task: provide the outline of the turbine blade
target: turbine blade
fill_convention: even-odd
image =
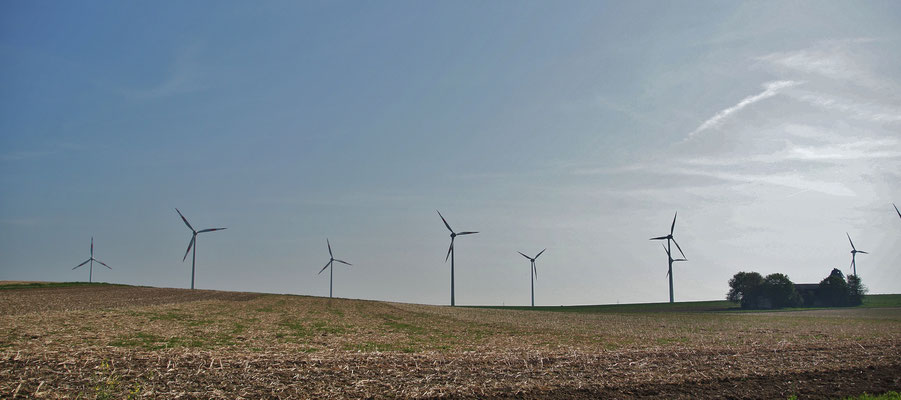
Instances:
[[[670,276],[670,271],[669,268],[665,276],[668,277]]]
[[[546,248],[544,249],[539,253],[535,256],[535,260],[536,259],[546,251]]]
[[[189,229],[193,231],[191,232],[196,232],[194,229],[180,211],[176,208],[177,213],[179,214],[181,218]]]
[[[537,268],[534,262],[533,261],[532,266],[533,272],[536,280],[538,279]]]
[[[674,232],[675,222],[676,224],[677,211],[674,216],[674,218],[671,227],[671,232],[670,234],[671,236]]]
[[[448,251],[446,257],[446,261],[445,259],[446,263],[452,251],[453,251],[454,239],[452,238]]]
[[[670,252],[667,250],[666,246],[661,243],[661,245],[667,255],[670,256]]]
[[[897,206],[893,203],[893,207],[894,207],[899,216],[900,218],[901,216],[901,210],[899,210]]]
[[[476,234],[480,232],[466,231],[468,232],[463,232],[457,233],[457,236],[473,234]]]
[[[334,259],[334,261],[345,264],[349,266],[351,266],[353,265],[349,263],[342,260],[336,259]]]
[[[675,259],[672,261],[677,262],[683,262],[688,260],[683,258],[681,259]]]
[[[854,257],[852,257],[852,261],[850,265],[849,264],[849,268],[854,268],[855,265],[855,261]]]
[[[452,234],[453,232],[453,231],[451,227],[449,225],[445,218],[441,215],[440,211],[436,210],[447,228]]]
[[[91,243],[90,252],[92,258],[93,256],[93,247],[94,249],[93,242],[93,237],[91,237]]]
[[[211,232],[215,231],[224,230],[228,228],[211,228],[209,229],[205,229],[197,232],[198,234],[200,233]]]
[[[99,260],[95,259],[93,260],[104,266],[108,268],[108,269],[112,269],[111,267]]]
[[[192,237],[191,242],[190,240],[189,245],[183,258],[183,263],[186,259],[186,258],[194,244],[196,238],[196,234],[195,233]]]
[[[322,272],[332,264],[332,263],[331,259],[318,273],[317,275],[321,274]]]
[[[327,244],[329,253],[331,258],[333,258],[333,254],[332,250],[330,246],[330,243],[327,237]]]
[[[862,251],[858,251],[858,253],[863,254],[869,254],[868,252]]]
[[[846,234],[848,237],[850,243],[852,247],[852,250],[856,250],[855,246],[854,245],[852,240],[851,240],[850,236],[846,231]]]
[[[74,270],[88,263],[88,262],[92,260],[89,257],[89,259],[80,264],[73,268],[71,269]]]
[[[660,236],[662,237],[657,237],[649,239],[650,240],[664,240],[668,238],[667,236]]]
[[[674,237],[672,240],[675,245],[676,243],[677,248],[680,252],[681,253],[683,258],[687,258],[679,245],[675,240]]]
[[[531,258],[521,252],[517,251],[520,254],[524,257],[530,260],[531,260]]]

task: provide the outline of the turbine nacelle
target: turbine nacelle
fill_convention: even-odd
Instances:
[[[663,240],[672,241],[680,252],[682,254],[683,258],[687,258],[681,248],[681,247],[675,239],[673,235],[674,233],[674,229],[677,216],[676,212],[671,226],[671,230],[669,234],[665,236],[655,237],[648,240]]]
[[[864,254],[868,254],[867,252],[863,251],[856,250],[856,248],[851,239],[849,233],[846,232],[846,234],[852,247],[851,253],[854,254],[860,253]]]
[[[531,306],[534,307],[534,282],[537,278],[537,272],[536,261],[547,249],[543,249],[542,251],[538,253],[535,257],[530,257],[523,253],[518,251],[516,252],[518,253],[530,261],[530,278],[532,278],[531,285],[532,296],[531,301]]]
[[[352,264],[342,260],[334,258],[332,250],[330,246],[330,242],[327,238],[327,245],[330,256],[330,261],[320,270],[318,274],[320,274],[326,269],[333,265],[334,262],[337,262],[342,263],[346,265],[352,266]]]
[[[449,259],[453,252],[454,246],[455,237],[460,236],[473,234],[480,233],[473,231],[460,232],[458,233],[453,231],[449,224],[440,212],[440,211],[436,210],[443,222],[446,227],[450,233],[451,242],[446,255],[446,263],[448,259]]]
[[[546,250],[547,249],[543,249],[542,251],[537,254],[534,258],[532,257],[530,257],[525,254],[521,252],[517,252],[521,255],[526,258],[530,260],[530,262],[535,262]]]

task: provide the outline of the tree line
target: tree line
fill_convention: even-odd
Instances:
[[[830,274],[818,284],[794,284],[785,274],[775,273],[763,277],[758,272],[737,272],[729,282],[730,289],[727,295],[727,300],[740,304],[742,309],[772,309],[788,307],[817,307],[850,306],[860,305],[867,290],[858,276],[854,275],[845,276],[838,268],[832,270]]]

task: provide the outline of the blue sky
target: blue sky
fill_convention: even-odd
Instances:
[[[335,268],[335,296],[439,304],[449,302],[449,266],[443,262],[449,238],[434,209],[440,209],[455,229],[482,232],[457,241],[457,304],[526,304],[529,300],[529,263],[515,252],[533,253],[549,248],[538,262],[537,305],[666,301],[666,255],[650,237],[665,234],[675,210],[680,212],[675,233],[690,262],[675,266],[676,300],[722,299],[730,276],[740,270],[787,273],[795,282],[819,282],[834,266],[849,272],[848,231],[865,254],[858,261],[860,275],[873,293],[901,292],[901,222],[890,205],[901,199],[901,5],[895,2],[268,2],[21,2],[0,4],[0,280],[85,280],[87,271],[69,269],[86,259],[92,234],[97,257],[115,268],[94,271],[96,280],[169,287],[188,287],[191,263],[180,261],[191,235],[173,210],[177,206],[196,227],[229,227],[199,238],[197,284],[199,288],[328,295],[328,276],[315,274],[329,260],[324,238],[329,237],[338,257],[355,264]]]

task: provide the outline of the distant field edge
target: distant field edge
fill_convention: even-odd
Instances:
[[[132,286],[134,285],[117,284],[113,283],[97,282],[46,282],[24,281],[0,281],[0,290],[11,290],[24,289],[45,288],[72,287],[93,287],[116,286]]]
[[[668,303],[634,303],[618,304],[551,306],[492,306],[482,305],[460,306],[470,308],[563,312],[580,313],[633,313],[666,312],[688,313],[697,312],[771,312],[812,310],[816,308],[790,308],[774,310],[743,310],[737,304],[724,300],[710,300]],[[151,287],[145,286],[100,282],[58,282],[36,281],[20,281],[0,280],[0,291],[43,288],[92,287]],[[901,307],[901,294],[871,294],[865,296],[861,308],[892,308]],[[262,295],[310,296],[301,294],[288,294],[253,292]],[[366,301],[378,301],[380,300],[352,299]],[[214,289],[207,290],[222,291]]]
[[[557,306],[467,306],[474,308],[538,311],[569,312],[576,313],[636,313],[661,312],[767,312],[812,310],[825,308],[790,308],[774,310],[743,310],[737,304],[724,300],[713,300],[711,301],[700,301],[665,303],[642,303],[620,304]],[[863,303],[859,308],[890,308],[901,307],[901,294],[874,294],[865,296]]]

